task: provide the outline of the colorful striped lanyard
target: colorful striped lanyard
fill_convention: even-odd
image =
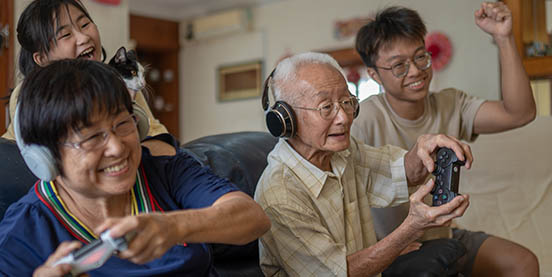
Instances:
[[[54,182],[38,181],[35,185],[35,191],[38,197],[51,211],[62,225],[67,229],[69,233],[82,242],[87,244],[98,238],[91,230],[69,211],[61,198],[60,198]],[[131,199],[132,215],[136,215],[140,213],[163,212],[163,210],[159,205],[151,193],[144,169],[141,165],[137,172],[136,182],[131,191]]]

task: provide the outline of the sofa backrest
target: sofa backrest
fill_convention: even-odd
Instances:
[[[7,208],[27,193],[29,189],[33,186],[37,179],[29,170],[24,161],[15,142],[13,141],[0,138],[0,219],[1,221]]]
[[[203,137],[189,142],[182,145],[183,150],[192,156],[204,166],[209,166],[216,175],[228,179],[253,198],[255,189],[258,180],[267,164],[267,155],[274,147],[278,139],[265,132],[237,132]]]

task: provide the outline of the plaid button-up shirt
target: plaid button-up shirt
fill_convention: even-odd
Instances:
[[[298,154],[285,140],[281,139],[268,156],[268,165],[258,183],[255,198],[272,221],[272,228],[260,240],[260,258],[261,268],[266,276],[347,276],[346,256],[375,244],[376,239],[369,207],[380,207],[393,206],[408,201],[407,183],[404,168],[404,158],[405,150],[391,146],[375,148],[359,143],[352,137],[350,146],[347,150],[333,154],[331,160],[332,172],[322,171]]]

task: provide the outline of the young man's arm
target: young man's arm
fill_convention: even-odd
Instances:
[[[504,131],[522,126],[534,120],[536,113],[536,107],[528,77],[523,66],[522,61],[517,51],[514,38],[512,34],[512,16],[510,11],[504,3],[500,2],[482,3],[481,8],[475,12],[475,22],[482,30],[492,35],[498,47],[500,60],[502,101],[487,101],[482,104],[476,115],[474,123],[474,134],[494,133]]]

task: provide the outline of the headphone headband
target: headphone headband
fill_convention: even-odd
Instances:
[[[261,100],[261,102],[264,112],[265,110],[266,112],[269,107],[270,103],[268,91],[269,91],[269,84],[271,77],[272,79],[276,69],[275,67],[264,82],[263,87],[263,92]]]

